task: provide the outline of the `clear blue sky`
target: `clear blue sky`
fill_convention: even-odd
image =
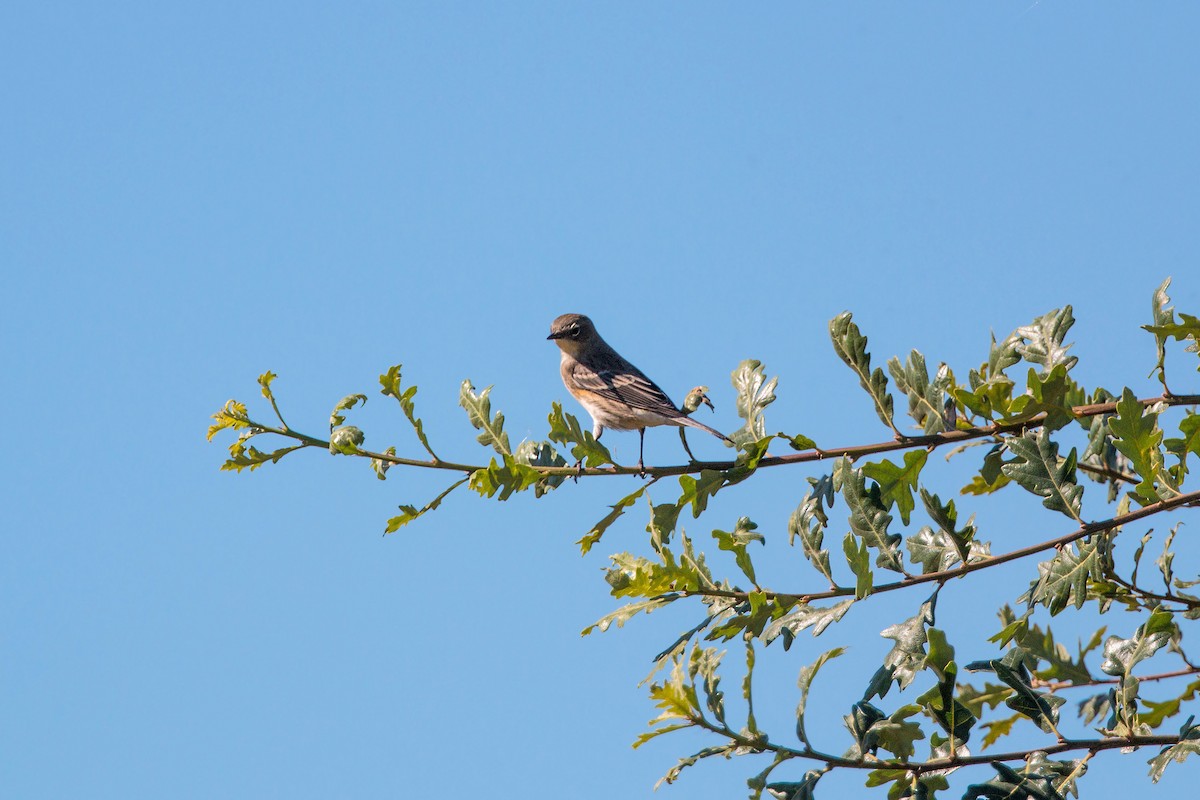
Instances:
[[[640,511],[583,560],[572,543],[634,482],[570,486],[541,502],[487,503],[464,493],[399,535],[379,536],[396,505],[432,498],[443,478],[396,472],[380,483],[363,463],[306,453],[248,476],[217,472],[224,450],[203,440],[208,415],[233,395],[263,414],[254,377],[271,368],[289,423],[318,434],[341,395],[365,391],[374,399],[354,417],[374,447],[418,453],[401,416],[377,392],[377,374],[402,361],[433,442],[449,457],[482,457],[456,401],[464,377],[493,390],[513,437],[543,436],[551,400],[566,401],[546,328],[563,311],[588,312],[609,340],[677,396],[697,382],[712,385],[718,427],[737,426],[727,374],[744,357],[760,358],[782,381],[768,425],[834,443],[887,438],[825,334],[830,316],[853,309],[879,362],[914,347],[964,373],[985,358],[989,330],[1001,334],[1064,302],[1076,307],[1080,380],[1151,393],[1150,292],[1168,275],[1180,309],[1200,310],[1200,53],[1196,4],[1024,1],[985,3],[596,4],[272,3],[9,3],[0,14],[0,254],[4,276],[4,552],[0,564],[0,793],[15,798],[648,797],[655,778],[699,739],[629,749],[653,710],[636,683],[690,615],[660,614],[605,635],[580,639],[579,630],[612,608],[600,570],[609,551],[641,546]],[[809,473],[793,472],[741,490],[707,520],[713,527],[750,513],[775,543]],[[894,608],[863,616],[843,686],[832,673],[828,693],[851,697],[888,647],[876,634]],[[739,797],[749,764],[701,766],[661,797]],[[1082,787],[1094,795],[1146,789],[1145,753],[1102,759]],[[797,668],[836,641],[826,637],[781,657],[778,718],[787,732]],[[681,458],[673,432],[650,432],[646,460],[664,464]],[[1010,571],[989,606],[1018,595],[1030,566]],[[1192,796],[1182,777],[1196,765],[1170,772],[1157,797]],[[619,459],[636,460],[636,436],[609,434]],[[943,594],[947,614],[971,604],[964,587]],[[1035,534],[1008,530],[997,512],[991,538]],[[715,442],[691,438],[699,456],[722,453]]]

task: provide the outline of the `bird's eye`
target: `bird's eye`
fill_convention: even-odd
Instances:
[[[576,338],[580,335],[580,330],[578,326],[572,326],[568,331],[568,335],[572,338]]]

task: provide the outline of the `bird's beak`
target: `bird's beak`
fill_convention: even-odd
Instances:
[[[554,340],[560,338],[561,338],[561,334],[551,333],[550,335],[546,337],[548,341],[549,340]]]

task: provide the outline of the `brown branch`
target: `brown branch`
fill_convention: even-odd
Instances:
[[[874,444],[815,449],[781,456],[765,456],[756,464],[759,468],[817,461],[844,456],[854,460],[866,456],[921,447],[932,448],[1036,428],[1044,424],[1046,415],[1042,413],[1025,420],[969,427],[936,434],[902,437]],[[697,473],[706,470],[726,471],[742,465],[736,460],[723,460],[659,467],[648,467],[641,471],[634,467],[614,466],[594,468],[530,466],[544,475],[569,477],[586,476],[645,475],[660,477]],[[354,455],[405,466],[456,471],[469,473],[486,468],[486,465],[472,465],[439,460],[412,459],[360,449]],[[313,446],[329,447],[329,441],[283,428],[246,420],[250,427],[301,441]],[[1138,400],[1144,408],[1159,403],[1171,406],[1200,405],[1200,395],[1165,395]],[[1075,419],[1116,413],[1116,402],[1072,406],[1071,413]]]
[[[934,582],[943,583],[979,570],[1016,560],[1048,550],[1064,546],[1084,537],[1109,530],[1171,509],[1200,502],[1200,490],[1148,505],[1125,514],[1098,522],[1085,523],[1072,532],[1050,540],[946,570],[930,573],[872,587],[871,595],[901,589],[916,585]],[[839,587],[827,591],[808,593],[763,592],[768,599],[786,599],[807,603],[817,600],[849,596],[855,596],[854,587]],[[703,590],[685,590],[679,593],[684,596],[715,596],[746,600],[750,592],[731,590]]]
[[[763,736],[756,737],[742,735],[725,726],[714,725],[702,717],[688,716],[689,720],[695,725],[728,738],[740,746],[755,752],[769,752],[789,758],[816,760],[835,768],[900,771],[916,774],[989,764],[994,762],[1025,761],[1034,751],[1049,755],[1080,750],[1095,753],[1103,750],[1149,746],[1170,746],[1180,743],[1180,735],[1133,736],[1086,740],[1063,739],[1052,745],[1005,753],[968,756],[954,756],[918,762],[861,758],[853,759],[837,756],[810,749],[798,749],[772,743]]]
[[[1090,687],[1102,685],[1120,684],[1121,678],[1100,679],[1083,682],[1062,681],[1058,682],[1045,681],[1035,678],[1030,683],[1036,688],[1043,688],[1049,691],[1054,692],[1065,689]],[[1145,676],[1137,676],[1138,683],[1154,682],[1192,675],[1200,674],[1200,667],[1194,667],[1174,671]]]

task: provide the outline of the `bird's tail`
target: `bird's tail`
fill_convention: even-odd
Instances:
[[[684,416],[680,416],[673,421],[682,427],[689,427],[699,429],[709,433],[733,445],[732,440],[718,431],[690,417]]]

